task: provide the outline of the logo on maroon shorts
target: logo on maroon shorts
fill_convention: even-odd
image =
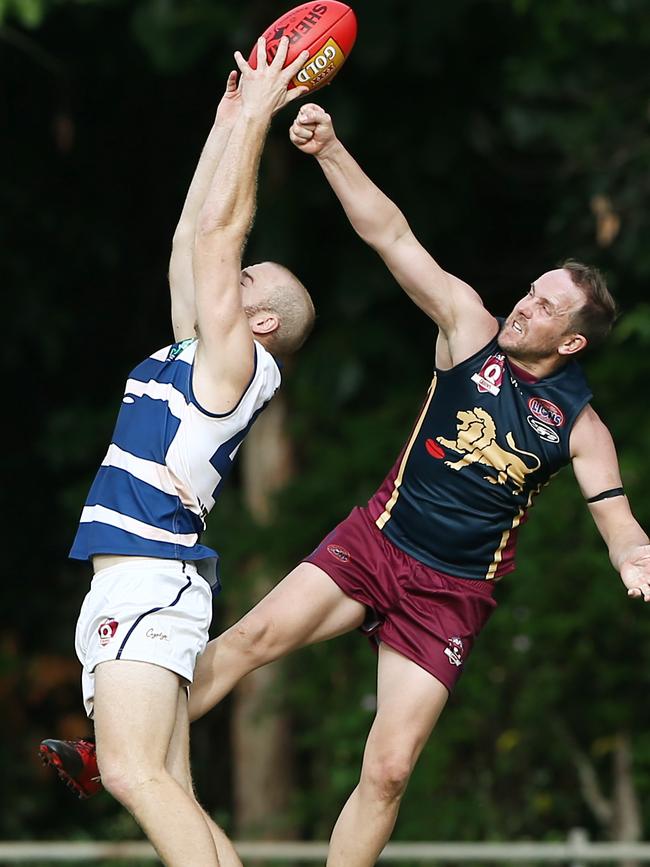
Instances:
[[[350,553],[345,549],[337,545],[331,544],[327,546],[328,552],[333,556],[339,560],[343,562],[348,562],[351,557]]]
[[[562,427],[565,420],[562,410],[556,405],[549,400],[533,397],[528,400],[528,406],[533,415],[539,420],[555,427]]]
[[[461,666],[463,662],[463,641],[458,637],[452,637],[448,639],[448,646],[445,648],[444,653],[448,658],[450,664],[457,666]]]
[[[109,617],[104,620],[98,627],[98,633],[101,646],[106,646],[111,641],[115,634],[119,625],[117,621]]]

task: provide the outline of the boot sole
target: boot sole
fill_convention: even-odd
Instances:
[[[43,744],[39,745],[39,756],[43,765],[54,769],[57,773],[59,777],[71,791],[75,793],[79,799],[87,799],[91,797],[93,793],[88,792],[67,773],[63,767],[61,757],[55,752]]]

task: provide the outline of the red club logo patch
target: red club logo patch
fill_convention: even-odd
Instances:
[[[348,562],[351,557],[350,553],[345,549],[335,544],[331,544],[327,546],[328,552],[337,559],[343,562]]]
[[[112,639],[114,637],[118,627],[118,622],[112,618],[107,618],[98,626],[98,633],[101,646],[106,646]]]
[[[539,420],[555,427],[563,427],[565,420],[562,410],[556,405],[549,400],[533,397],[528,400],[528,406],[532,414]]]

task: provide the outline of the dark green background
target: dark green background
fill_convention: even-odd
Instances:
[[[72,638],[77,611],[89,579],[87,568],[65,560],[85,492],[105,449],[125,376],[137,360],[171,340],[166,274],[171,237],[195,163],[237,48],[245,50],[285,5],[279,2],[0,0],[0,73],[2,156],[0,263],[5,312],[2,366],[4,388],[2,625],[0,629],[0,762],[2,773],[0,832],[7,839],[133,836],[133,824],[107,796],[78,805],[36,761],[36,747],[41,737],[88,731],[81,710]],[[645,0],[451,0],[447,2],[358,0],[358,45],[335,83],[316,96],[334,118],[338,132],[369,174],[400,204],[419,238],[446,268],[474,285],[494,313],[506,313],[535,277],[569,255],[602,267],[622,307],[622,318],[607,347],[587,363],[597,409],[615,434],[627,491],[640,522],[650,526],[648,441],[650,312],[646,297],[650,269],[648,202],[650,191],[650,7]],[[641,806],[650,797],[650,610],[627,600],[568,469],[546,491],[522,535],[518,572],[497,589],[501,605],[411,781],[395,839],[554,838],[579,824],[603,840],[614,830],[589,807],[578,771],[591,768],[605,801],[615,796],[617,743],[631,745],[633,790]],[[316,331],[286,384],[299,472],[279,499],[272,527],[256,528],[241,503],[237,476],[211,518],[211,537],[222,553],[225,590],[216,610],[215,632],[253,603],[251,555],[262,550],[278,577],[379,484],[399,450],[432,374],[434,330],[350,229],[315,164],[287,142],[292,108],[276,118],[262,164],[257,221],[246,253],[249,262],[271,257],[292,267],[310,288],[319,310]],[[374,659],[362,640],[352,636],[296,655],[286,669],[278,705],[290,720],[301,769],[290,812],[296,834],[322,840],[357,778],[374,688]],[[229,702],[196,727],[197,787],[208,808],[235,833],[230,788]],[[603,200],[619,230],[599,243],[594,203]]]

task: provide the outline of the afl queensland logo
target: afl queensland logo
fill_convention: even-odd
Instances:
[[[484,363],[479,372],[472,375],[471,379],[477,386],[479,393],[489,393],[495,396],[499,394],[503,379],[505,358],[503,354],[496,354],[490,356]]]
[[[108,617],[98,626],[98,635],[101,646],[106,646],[112,639],[115,635],[119,624],[115,619]]]

